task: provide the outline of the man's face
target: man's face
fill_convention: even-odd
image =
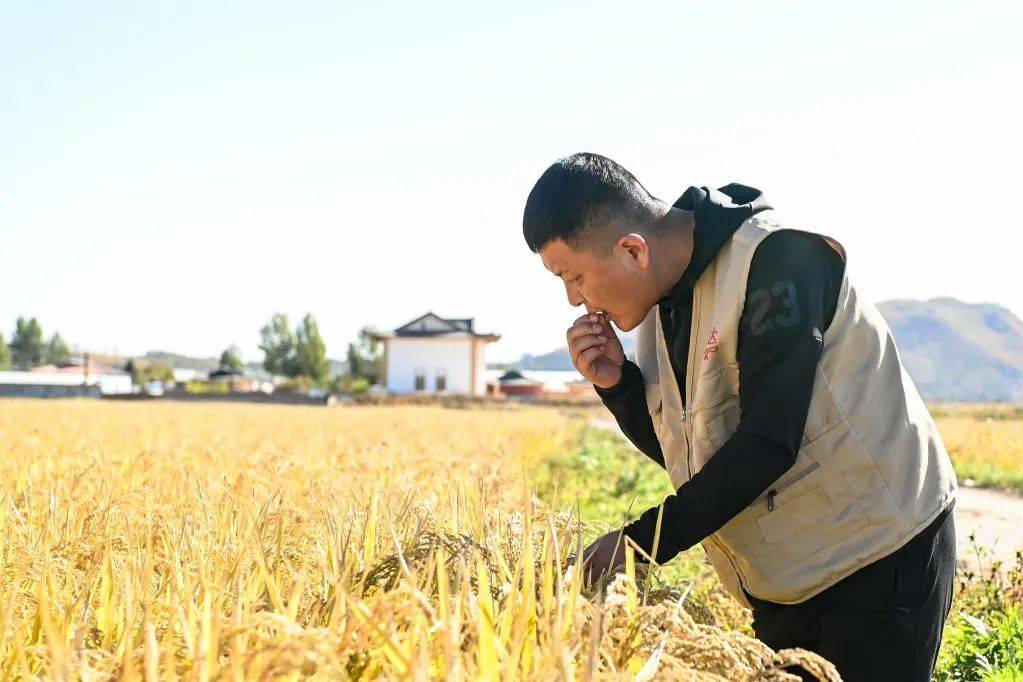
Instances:
[[[548,242],[540,251],[541,260],[547,269],[563,280],[569,304],[574,307],[583,304],[588,312],[604,311],[609,319],[622,331],[632,330],[644,319],[657,298],[650,299],[649,252],[645,240],[639,234],[630,234],[620,238],[611,251],[604,258],[585,251],[575,251],[559,238]]]

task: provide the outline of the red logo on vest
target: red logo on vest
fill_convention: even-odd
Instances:
[[[703,359],[707,360],[710,356],[712,354],[718,350],[718,331],[715,324],[711,331],[704,350]]]

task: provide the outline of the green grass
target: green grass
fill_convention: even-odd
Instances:
[[[1023,419],[1023,404],[1005,403],[956,403],[928,402],[927,407],[933,418],[937,419],[949,417],[968,417],[978,419],[1007,420],[1016,420]]]
[[[578,433],[573,449],[544,461],[536,475],[539,497],[549,504],[556,499],[559,510],[569,509],[586,523],[584,540],[589,543],[606,532],[619,529],[652,506],[659,504],[674,491],[667,473],[625,439],[610,431],[594,427],[580,419],[577,423]],[[697,545],[675,557],[672,561],[655,569],[654,574],[660,584],[675,586],[693,583],[692,599],[706,608],[706,620],[753,635],[748,613],[723,591],[701,547]]]
[[[968,479],[977,487],[994,489],[1017,494],[1023,494],[1023,470],[1016,468],[1011,468],[1000,462],[966,461],[955,459],[953,463],[957,478],[961,484]]]
[[[540,474],[541,489],[551,493],[556,483],[560,489],[559,498],[564,502],[578,503],[582,519],[588,521],[602,521],[619,525],[621,520],[629,511],[630,503],[633,512],[642,511],[654,504],[660,503],[673,490],[665,472],[636,449],[611,432],[581,423],[575,449],[547,460]]]
[[[1023,680],[1023,615],[1018,604],[1011,604],[1003,611],[994,611],[984,619],[964,614],[958,614],[946,631],[946,644],[943,648],[939,662],[939,679],[956,680]]]

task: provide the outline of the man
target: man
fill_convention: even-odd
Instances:
[[[524,240],[553,274],[563,279],[570,304],[587,308],[566,333],[573,363],[592,384],[631,442],[668,472],[677,492],[620,530],[600,538],[583,552],[590,577],[622,565],[624,534],[660,564],[700,542],[728,592],[752,611],[755,634],[774,649],[801,646],[829,658],[847,680],[929,680],[950,604],[955,568],[953,506],[958,484],[936,427],[900,360],[889,329],[873,304],[861,297],[843,246],[832,237],[786,226],[757,189],[735,184],[717,189],[690,187],[670,206],[649,194],[629,171],[606,157],[582,152],[557,161],[542,174],[527,198],[523,221]],[[610,321],[623,331],[637,329],[636,362],[627,359]]]

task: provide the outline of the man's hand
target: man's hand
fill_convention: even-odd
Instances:
[[[612,571],[625,564],[625,536],[621,534],[621,530],[616,530],[602,536],[584,550],[583,554],[582,569],[584,585],[589,586],[606,572]]]
[[[567,342],[573,364],[583,377],[593,384],[602,388],[609,388],[620,382],[625,356],[621,342],[603,313],[582,315],[567,331]]]

